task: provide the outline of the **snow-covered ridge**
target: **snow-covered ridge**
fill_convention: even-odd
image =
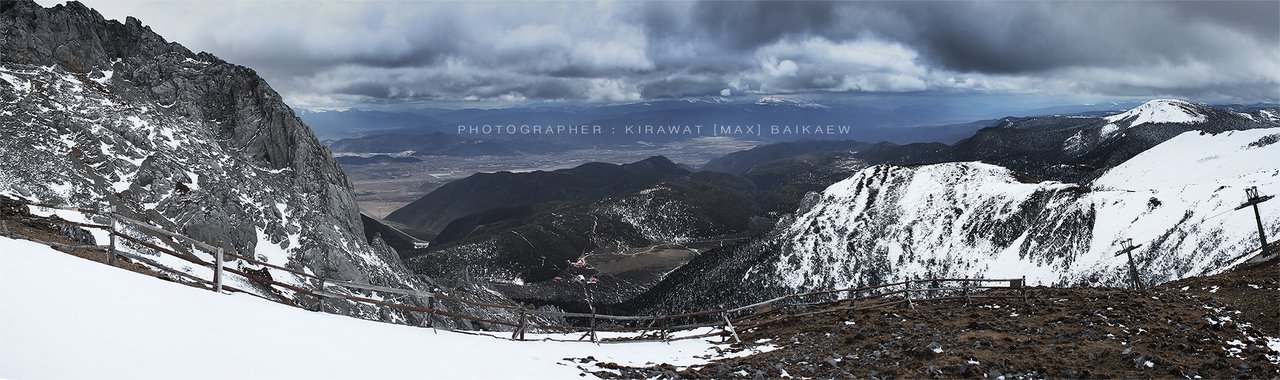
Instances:
[[[1128,111],[1119,114],[1103,117],[1109,123],[1102,127],[1101,135],[1104,139],[1114,135],[1121,130],[1147,124],[1166,124],[1170,123],[1185,124],[1203,123],[1208,120],[1208,116],[1200,110],[1200,105],[1176,99],[1156,99],[1145,103]]]
[[[755,103],[757,105],[785,105],[806,108],[829,108],[829,106],[811,102],[774,96],[765,96],[758,99]]]
[[[973,162],[950,163],[912,167],[875,166],[828,188],[814,207],[801,211],[793,222],[779,226],[780,258],[749,273],[781,286],[799,290],[842,287],[928,276],[1027,276],[1032,284],[1071,283],[1094,274],[1115,285],[1125,281],[1125,261],[1112,255],[1121,240],[1130,238],[1143,246],[1135,255],[1145,280],[1155,282],[1217,272],[1231,265],[1238,256],[1257,246],[1251,213],[1232,210],[1243,200],[1243,188],[1257,186],[1267,193],[1280,192],[1280,144],[1262,144],[1280,133],[1278,128],[1226,132],[1215,135],[1186,132],[1129,160],[1087,186],[1053,182],[1024,183],[1003,167]],[[1264,208],[1263,217],[1269,234],[1280,234],[1280,208]]]
[[[1206,121],[1206,115],[1197,110],[1198,105],[1177,99],[1155,99],[1122,113],[1105,117],[1107,121],[1114,123],[1128,121],[1130,127],[1146,124],[1167,123],[1197,123]]]

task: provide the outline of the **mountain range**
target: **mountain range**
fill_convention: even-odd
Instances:
[[[660,313],[752,301],[790,292],[936,276],[1027,276],[1033,283],[1062,285],[1090,276],[1118,285],[1125,277],[1123,262],[1110,255],[1125,238],[1143,244],[1135,254],[1142,281],[1154,283],[1223,270],[1249,249],[1252,231],[1243,213],[1231,213],[1246,186],[1276,189],[1280,112],[1268,105],[1214,106],[1172,99],[1154,99],[1123,111],[1004,118],[935,127],[905,128],[940,118],[943,111],[917,107],[891,110],[772,97],[746,101],[714,98],[599,105],[541,105],[491,110],[426,110],[421,113],[294,112],[255,71],[166,40],[134,18],[114,22],[77,2],[45,8],[30,1],[0,2],[0,135],[0,195],[31,201],[102,208],[278,265],[331,278],[408,289],[441,289],[490,302],[517,300],[578,310],[606,306],[619,312]],[[448,183],[387,216],[388,223],[359,215],[350,180],[304,120],[308,118],[327,134],[343,129],[358,136],[330,142],[333,148],[375,154],[348,159],[353,165],[413,159],[413,155],[472,156],[555,152],[589,146],[634,143],[634,137],[600,135],[564,142],[459,136],[447,132],[455,124],[523,124],[535,119],[550,124],[849,124],[855,133],[762,146],[714,159],[698,170],[658,156],[627,164],[590,163],[564,170],[482,173]],[[420,317],[352,303],[334,303],[336,312],[364,318],[420,324]],[[206,254],[147,231],[128,231],[192,255]],[[303,304],[313,301],[247,285],[257,294]],[[511,321],[512,313],[475,309],[465,311]],[[1276,234],[1278,213],[1263,214],[1269,233]],[[669,134],[652,138],[657,143],[688,138]],[[283,282],[312,287],[300,278],[281,276]]]
[[[1244,199],[1244,187],[1275,189],[1279,184],[1280,128],[1217,132],[1187,131],[1121,163],[1089,182],[1032,181],[1008,168],[980,162],[954,162],[906,167],[883,165],[871,166],[809,198],[795,214],[780,221],[772,231],[744,244],[704,254],[668,276],[651,291],[622,308],[646,312],[678,311],[712,304],[750,302],[796,291],[880,284],[911,278],[983,277],[1002,278],[1024,276],[1034,285],[1072,286],[1094,277],[1104,284],[1123,286],[1129,277],[1125,260],[1114,255],[1128,238],[1140,247],[1133,253],[1142,281],[1149,285],[1186,277],[1216,273],[1233,265],[1258,244],[1251,213],[1234,210]],[[1280,213],[1273,210],[1262,214],[1270,236],[1280,231]]]
[[[1096,187],[1116,180],[1118,169],[1147,151],[1185,133],[1216,135],[1280,127],[1275,109],[1263,108],[1245,112],[1171,99],[1155,99],[1124,112],[1086,116],[1053,116],[1001,119],[956,144],[925,143],[905,144],[818,140],[770,144],[716,158],[693,174],[717,173],[724,192],[660,192],[642,185],[670,186],[676,178],[696,178],[670,163],[666,175],[636,174],[613,165],[593,165],[553,172],[481,174],[452,183],[391,214],[391,220],[440,234],[431,247],[402,253],[411,269],[433,275],[463,270],[520,286],[500,286],[507,294],[534,300],[565,299],[554,291],[533,291],[540,287],[561,288],[549,279],[579,272],[572,262],[616,262],[616,255],[643,256],[646,248],[672,244],[735,241],[729,248],[689,249],[692,255],[665,262],[643,275],[616,276],[596,270],[609,284],[596,286],[595,299],[621,301],[650,285],[658,293],[688,286],[695,294],[640,295],[624,308],[628,311],[649,310],[657,305],[694,303],[688,307],[759,298],[740,294],[743,283],[716,283],[717,279],[771,279],[800,273],[803,280],[776,281],[745,294],[758,295],[772,292],[880,282],[907,275],[943,275],[973,269],[981,255],[996,256],[983,262],[989,266],[1037,253],[1042,261],[1058,264],[1037,281],[1062,283],[1078,273],[1066,265],[1087,250],[1109,249],[1116,241],[1092,241],[1094,221],[1130,211],[1097,211]],[[643,227],[670,232],[700,225],[717,227],[705,232],[657,235],[635,240],[636,228],[614,228],[618,219],[600,218],[618,202],[632,202],[637,194],[660,194],[660,202],[645,197],[648,207],[631,209]],[[1200,207],[1193,199],[1163,200],[1156,195],[1124,200],[1132,205],[1159,204],[1172,211]],[[706,196],[733,199],[732,212],[708,216],[709,207],[658,207],[666,204],[727,206],[700,201]],[[1206,268],[1220,268],[1223,252],[1183,258]],[[1183,267],[1164,268],[1149,281],[1159,282],[1195,274]],[[1245,246],[1241,241],[1209,246],[1215,239],[1191,240],[1210,251],[1225,252]],[[1151,227],[1171,234],[1189,227],[1162,219]],[[818,262],[801,267],[759,262],[759,255],[789,263]],[[1224,144],[1201,153],[1208,158],[1214,150],[1234,153],[1240,146]],[[802,218],[816,206],[836,215]],[[812,272],[833,266],[846,278]],[[813,241],[846,242],[819,251]],[[1185,246],[1165,242],[1150,254]],[[894,241],[930,236],[902,248]],[[819,194],[842,193],[838,203]],[[1172,182],[1167,178],[1153,178],[1153,185]],[[907,200],[898,200],[897,193],[914,194]],[[635,163],[651,167],[657,158]],[[616,178],[643,179],[641,185]],[[846,236],[860,230],[856,243]],[[589,168],[610,168],[585,175]],[[1012,256],[997,256],[1002,251],[1018,252]],[[1123,277],[1107,271],[1110,280]],[[904,272],[901,267],[926,269]]]

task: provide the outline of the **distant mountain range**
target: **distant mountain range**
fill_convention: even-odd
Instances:
[[[626,126],[670,126],[703,125],[703,135],[710,134],[713,125],[758,125],[767,128],[772,125],[828,125],[849,126],[849,133],[821,135],[817,134],[741,135],[737,137],[768,142],[818,139],[905,143],[930,142],[953,143],[970,136],[979,129],[996,124],[999,120],[991,119],[959,123],[950,120],[974,120],[972,111],[959,110],[955,107],[920,105],[890,107],[861,105],[857,102],[801,100],[778,96],[724,98],[718,97],[659,100],[621,104],[546,103],[495,109],[449,109],[427,108],[396,112],[364,110],[322,111],[299,110],[298,114],[322,140],[331,143],[335,151],[359,153],[385,151],[381,144],[396,139],[396,146],[408,147],[422,155],[514,155],[529,152],[561,151],[594,146],[616,146],[634,144],[638,141],[659,142],[691,138],[684,134],[625,134]],[[593,136],[516,136],[469,134],[456,135],[458,125],[534,125],[601,125],[607,133]],[[1125,102],[1050,107],[1019,111],[1023,115],[1104,116],[1138,106],[1142,102]],[[1247,113],[1266,108],[1276,108],[1275,104],[1231,105],[1220,108]],[[443,146],[458,145],[461,140],[477,146],[467,149],[448,149]]]
[[[621,165],[598,163],[585,164],[571,169],[517,173],[505,172],[476,174],[447,184],[419,199],[388,215],[386,219],[436,234],[443,233],[450,224],[461,218],[492,219],[481,215],[503,209],[510,213],[527,213],[532,211],[520,211],[535,207],[549,207],[557,203],[590,201],[602,197],[646,188],[666,179],[686,175],[690,173],[665,158],[655,157],[634,163]]]
[[[621,302],[653,285],[656,292],[681,286],[669,282],[701,283],[708,280],[683,277],[682,273],[703,273],[707,260],[729,260],[723,255],[775,255],[781,248],[773,237],[782,231],[764,233],[777,221],[779,229],[819,200],[812,195],[851,178],[880,178],[888,172],[917,177],[915,167],[939,169],[921,172],[950,179],[938,183],[941,189],[960,186],[982,187],[1041,183],[1088,184],[1145,151],[1186,132],[1218,133],[1280,126],[1275,108],[1257,108],[1244,112],[1175,100],[1153,100],[1121,113],[1000,119],[955,144],[927,143],[902,144],[815,140],[770,144],[716,158],[700,169],[726,173],[714,180],[713,192],[657,191],[677,183],[696,183],[707,180],[656,157],[636,164],[647,169],[636,172],[627,165],[593,165],[553,172],[481,174],[452,183],[391,214],[390,220],[439,234],[431,247],[404,253],[410,267],[428,275],[463,270],[482,276],[516,279],[525,285],[505,288],[506,293],[549,302],[549,294],[532,294],[527,290],[545,285],[550,277],[574,272],[570,262],[579,257],[626,251],[655,245],[755,236],[753,242],[698,255],[685,267],[670,274],[650,273],[669,280],[607,278],[627,284],[596,296]],[[618,204],[648,193],[662,195],[645,197],[648,207],[632,209],[633,215],[619,219],[606,216]],[[996,213],[962,226],[981,236],[987,228],[1005,228]],[[875,241],[925,232],[923,223],[911,231],[888,230],[867,238]],[[717,227],[705,231],[654,235],[642,239],[639,230],[687,231],[697,225]],[[656,305],[673,299],[653,294],[639,297],[634,305]],[[1028,216],[1061,211],[1050,204],[1027,209]],[[1056,192],[1080,190],[1085,185],[1038,185]],[[726,205],[704,202],[709,198],[737,199],[728,210],[713,211]],[[1034,221],[1022,221],[1017,230],[1049,228]],[[899,218],[888,211],[879,209],[873,218]],[[1006,246],[1022,232],[1006,231],[1010,235],[999,242]],[[1035,220],[1065,220],[1066,216],[1034,216]],[[875,180],[867,179],[850,191],[860,191]],[[829,239],[799,231],[805,239]],[[876,276],[896,276],[899,272],[889,271]],[[1033,195],[1038,203],[1050,195]],[[625,220],[644,221],[627,227]],[[680,204],[675,208],[656,207],[665,204]],[[668,296],[699,299],[685,294]],[[728,276],[740,279],[746,272]]]
[[[299,115],[323,136],[333,151],[341,153],[379,153],[410,152],[414,155],[473,156],[509,156],[550,153],[592,148],[643,148],[652,144],[687,140],[702,136],[727,136],[764,143],[797,140],[836,140],[885,141],[900,143],[925,142],[955,142],[997,121],[989,120],[956,124],[906,127],[931,121],[928,110],[883,110],[848,105],[836,107],[768,98],[763,101],[744,103],[680,100],[657,101],[620,105],[542,107],[489,110],[429,110],[431,115],[354,110],[350,111],[304,112]],[[581,135],[522,133],[515,134],[458,132],[458,126],[585,125],[600,126],[601,133]],[[833,126],[830,133],[819,133],[815,126]],[[688,131],[670,132],[672,128],[683,129],[688,126]],[[813,128],[787,130],[785,126]],[[728,135],[717,126],[733,130]],[[772,133],[776,124],[779,134]]]
[[[773,230],[747,243],[703,254],[672,273],[646,294],[618,306],[622,311],[656,313],[704,308],[709,305],[745,303],[799,291],[883,284],[910,278],[1001,277],[1027,276],[1031,284],[1069,286],[1093,277],[1108,285],[1123,286],[1128,277],[1126,261],[1113,255],[1127,238],[1141,246],[1134,254],[1143,282],[1152,284],[1225,270],[1258,245],[1252,212],[1233,210],[1244,199],[1243,189],[1254,185],[1273,192],[1280,188],[1280,128],[1214,132],[1187,131],[1117,164],[1090,181],[1075,183],[1031,180],[1008,168],[980,162],[952,162],[908,167],[885,165],[871,166],[807,199],[795,214],[779,222]],[[1272,208],[1262,214],[1271,237],[1280,231],[1280,212]],[[1169,122],[1129,128],[1167,128]]]

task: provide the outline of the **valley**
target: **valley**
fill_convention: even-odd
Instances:
[[[516,172],[564,169],[592,162],[599,162],[620,164],[638,161],[651,156],[662,155],[681,165],[699,166],[714,158],[733,152],[748,149],[761,142],[729,137],[698,137],[690,140],[648,144],[629,144],[620,146],[570,150],[561,152],[511,155],[446,156],[440,155],[399,155],[412,158],[411,162],[380,162],[364,164],[342,164],[356,191],[356,200],[362,211],[368,215],[381,218],[434,190],[445,183],[479,173],[490,173],[503,171]],[[339,152],[334,153],[341,163],[344,157],[364,157],[380,155],[376,153]]]

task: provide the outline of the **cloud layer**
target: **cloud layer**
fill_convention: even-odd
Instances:
[[[333,2],[251,1],[231,2],[87,1],[109,18],[138,17],[168,38],[259,70],[295,106],[316,107],[463,101],[521,102],[546,100],[621,101],[689,96],[812,93],[1018,93],[1059,95],[1150,96],[1275,101],[1280,97],[1280,2],[892,2],[648,2],[644,3],[576,2]]]

